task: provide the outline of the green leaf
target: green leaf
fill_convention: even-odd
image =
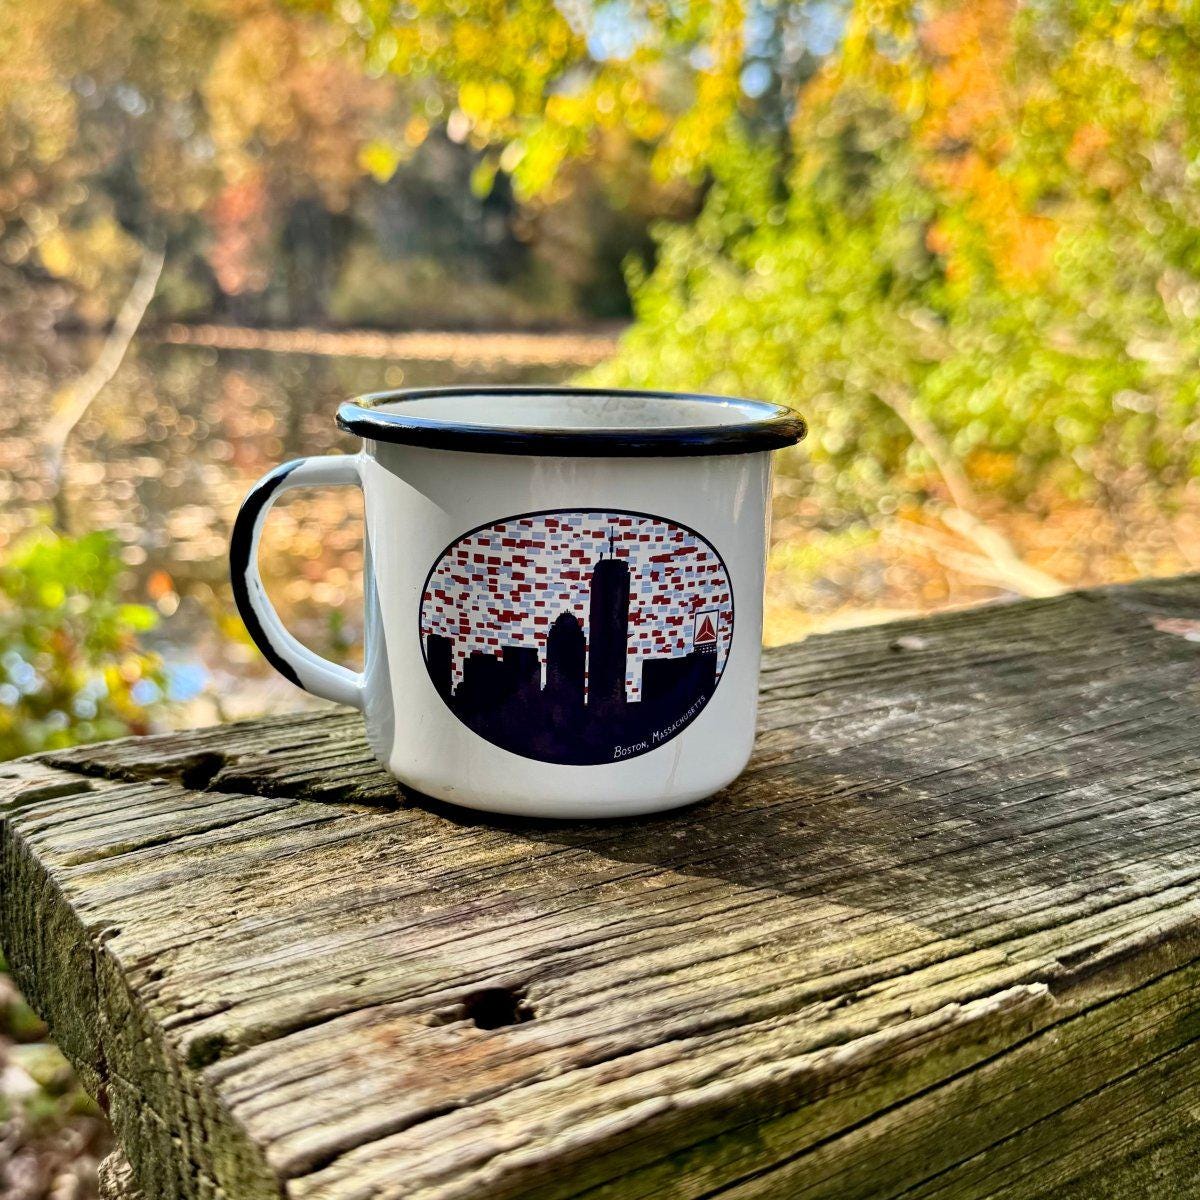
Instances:
[[[131,631],[138,632],[144,632],[156,627],[159,622],[159,615],[155,610],[147,606],[139,604],[121,604],[116,611],[116,617],[119,622]]]

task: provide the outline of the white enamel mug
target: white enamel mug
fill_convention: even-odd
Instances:
[[[772,450],[797,442],[806,432],[802,418],[777,405],[714,396],[554,387],[477,387],[378,393],[341,405],[337,423],[363,439],[359,454],[298,459],[267,474],[246,497],[232,532],[231,569],[235,600],[254,642],[276,669],[302,689],[362,710],[372,752],[405,786],[446,802],[494,812],[552,818],[625,817],[677,807],[713,794],[739,775],[751,754],[756,716]],[[365,496],[365,667],[360,674],[315,655],[285,629],[265,593],[256,562],[261,528],[273,501],[292,487],[360,486]]]

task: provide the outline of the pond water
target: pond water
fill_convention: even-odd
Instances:
[[[65,476],[65,506],[72,533],[109,528],[121,542],[128,597],[157,606],[162,619],[152,638],[168,667],[176,723],[195,724],[302,706],[306,698],[269,669],[247,641],[232,609],[227,568],[228,536],[239,504],[254,481],[278,462],[303,455],[352,451],[358,441],[336,429],[334,413],[340,399],[379,388],[482,382],[562,382],[583,364],[460,366],[448,361],[409,361],[145,343],[132,348],[119,372],[94,402],[70,439]],[[266,584],[285,621],[316,651],[352,665],[360,659],[361,569],[361,498],[353,489],[301,492],[280,501],[264,534],[262,560]],[[0,358],[0,526],[0,551],[46,515],[51,501],[51,476],[40,439],[55,399],[96,354],[96,345],[62,340],[49,349],[5,349]]]

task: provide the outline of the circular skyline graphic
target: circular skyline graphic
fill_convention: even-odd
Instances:
[[[467,533],[446,549],[431,569],[421,598],[420,631],[426,665],[437,692],[460,720],[494,745],[540,761],[577,765],[620,761],[658,748],[683,730],[701,712],[720,680],[732,641],[734,612],[732,586],[720,554],[693,529],[650,515],[613,510],[562,510],[513,516]]]

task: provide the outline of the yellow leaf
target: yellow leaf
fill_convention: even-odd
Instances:
[[[393,145],[379,141],[373,141],[363,146],[359,153],[359,165],[379,183],[386,183],[394,174],[402,160],[402,155]]]
[[[493,157],[489,156],[481,160],[475,167],[471,174],[470,185],[473,194],[483,200],[491,193],[497,172],[497,163]]]
[[[469,118],[478,119],[486,114],[487,103],[487,89],[484,84],[476,81],[468,81],[459,88],[459,107]]]
[[[421,116],[414,116],[406,124],[404,134],[405,143],[414,150],[422,144],[428,135],[430,127],[429,121]]]
[[[487,90],[487,111],[490,118],[495,121],[503,121],[513,113],[515,105],[515,97],[512,89],[506,82],[498,81],[490,84]]]

